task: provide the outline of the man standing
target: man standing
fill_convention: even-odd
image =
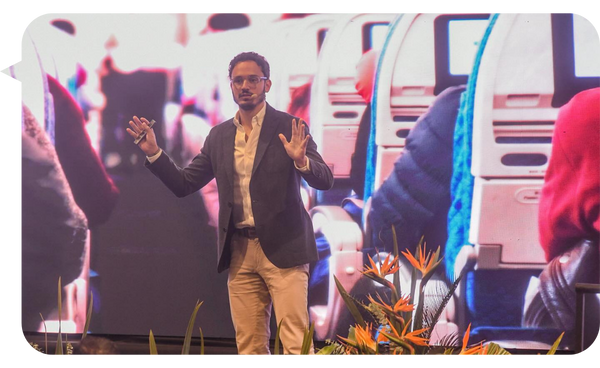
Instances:
[[[265,98],[271,87],[269,64],[263,57],[253,52],[245,52],[234,57],[229,66],[229,74],[233,98],[240,108],[235,117],[214,127],[209,134],[201,151],[186,168],[181,169],[158,147],[155,136],[146,119],[134,117],[127,131],[133,138],[146,131],[146,137],[138,144],[147,157],[146,166],[178,197],[189,195],[216,178],[219,196],[219,236],[217,270],[221,272],[229,268],[228,287],[232,318],[236,333],[236,342],[239,354],[269,354],[269,321],[272,302],[278,324],[283,319],[280,335],[286,353],[299,354],[304,332],[308,326],[307,293],[309,263],[318,259],[311,219],[304,208],[299,192],[302,178],[315,189],[328,190],[334,185],[332,173],[319,154],[315,142],[311,140],[304,123],[290,115],[276,110],[266,103]]]

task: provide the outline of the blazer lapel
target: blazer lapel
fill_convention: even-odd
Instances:
[[[260,134],[256,152],[252,172],[253,176],[263,157],[268,146],[273,138],[278,126],[279,122],[274,116],[274,110],[271,106],[267,104],[266,111],[263,123]]]

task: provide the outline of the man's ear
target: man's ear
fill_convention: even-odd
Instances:
[[[270,79],[269,79],[265,81],[265,93],[269,91],[271,87],[272,83]]]

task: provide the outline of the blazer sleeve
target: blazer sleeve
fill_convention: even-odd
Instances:
[[[306,155],[310,161],[310,171],[305,173],[299,171],[300,174],[311,187],[320,190],[328,190],[332,188],[334,181],[332,172],[318,152],[316,143],[314,141],[311,136],[307,145]],[[306,126],[305,128],[307,136],[309,133],[308,128]]]
[[[178,197],[184,197],[197,191],[203,187],[214,178],[214,173],[211,160],[211,149],[213,137],[212,131],[208,136],[201,151],[186,168],[181,168],[163,151],[157,160],[151,163],[146,159],[144,165],[157,177]]]

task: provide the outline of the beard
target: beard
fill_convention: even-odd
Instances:
[[[237,97],[233,91],[232,93],[234,100],[239,107],[241,109],[245,111],[251,111],[264,102],[266,98],[266,87],[263,87],[263,91],[257,95],[257,97],[246,100],[242,100],[243,97],[253,94],[248,91],[242,91]]]

